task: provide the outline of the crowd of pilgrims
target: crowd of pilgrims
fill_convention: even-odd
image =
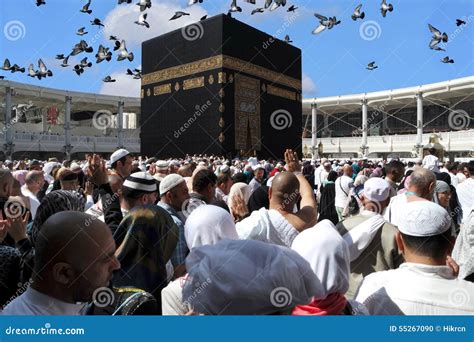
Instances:
[[[419,161],[405,163],[398,159],[376,161],[366,160],[331,160],[301,161],[293,150],[287,150],[280,160],[260,160],[254,157],[229,159],[203,155],[170,160],[137,157],[120,148],[106,160],[97,154],[86,155],[86,159],[60,162],[56,159],[0,162],[0,306],[2,315],[295,315],[474,315],[474,163],[442,163],[432,151]]]

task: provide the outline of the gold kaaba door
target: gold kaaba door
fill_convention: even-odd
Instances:
[[[261,149],[260,105],[260,80],[238,74],[235,74],[235,149],[245,151],[244,154],[254,154],[254,151],[260,151]]]

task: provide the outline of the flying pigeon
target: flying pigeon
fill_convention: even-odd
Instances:
[[[292,39],[291,41],[289,35],[286,35],[284,39],[285,43],[289,43],[288,44],[293,42]]]
[[[38,62],[39,70],[34,71],[33,64],[30,64],[28,70],[28,76],[32,77],[36,77],[39,79],[53,76],[52,70],[48,70],[42,59],[39,59]]]
[[[252,9],[251,15],[253,15],[257,13],[264,13],[264,8],[257,8],[253,10]]]
[[[91,23],[91,25],[95,25],[104,27],[104,25],[102,24],[100,19],[96,18],[94,20],[90,21]]]
[[[46,5],[44,4],[46,4],[44,0],[36,0],[36,6]]]
[[[201,3],[204,1],[202,0],[189,0],[188,2],[188,6],[191,6],[197,3]]]
[[[118,41],[119,40],[118,37],[114,36],[109,36],[109,40]]]
[[[83,7],[80,11],[80,12],[85,13],[91,14],[92,12],[93,11],[89,9],[90,3],[91,5],[91,0],[89,0]]]
[[[456,19],[456,25],[458,26],[465,25],[466,23],[465,21],[460,19]]]
[[[14,64],[11,68],[11,70],[10,68],[11,73],[19,72],[23,73],[25,72],[25,68],[23,66],[22,68],[20,67],[16,64]]]
[[[147,13],[140,13],[139,18],[138,20],[134,22],[136,24],[142,26],[146,26],[144,27],[150,28],[150,26],[148,22],[146,21],[147,15]]]
[[[275,10],[279,7],[281,6],[285,6],[286,4],[286,0],[274,0],[273,4],[270,7],[270,11],[274,11]]]
[[[375,65],[375,61],[372,61],[374,62],[370,62],[367,66],[366,69],[371,71],[379,67]]]
[[[264,7],[265,9],[269,8],[272,3],[272,0],[266,0],[265,3]]]
[[[60,60],[65,58],[64,54],[57,54],[55,58],[59,60]]]
[[[80,53],[85,52],[89,53],[93,52],[93,48],[88,46],[87,42],[83,40],[82,39],[79,43],[74,46],[71,53],[69,54],[72,56],[78,55]]]
[[[118,0],[118,4],[121,5],[119,4],[125,3],[129,4],[133,1],[131,0]]]
[[[359,4],[355,9],[351,17],[354,21],[355,21],[360,18],[360,19],[364,19],[365,15],[365,12],[361,12],[360,9],[361,11],[362,4]]]
[[[429,29],[432,34],[432,38],[429,44],[430,49],[438,51],[446,51],[440,47],[437,46],[441,41],[446,43],[447,41],[448,43],[448,36],[446,33],[442,33],[437,29],[430,24],[428,24]]]
[[[10,61],[7,59],[6,58],[3,65],[0,69],[7,71],[11,71],[11,73],[19,72],[23,73],[25,72],[25,68],[21,68],[16,64],[15,63],[12,67]]]
[[[136,4],[139,6],[140,6],[140,11],[142,12],[146,10],[147,8],[151,8],[152,2],[151,4],[151,0],[138,0],[140,1]]]
[[[186,15],[190,15],[190,14],[185,12],[179,11],[177,11],[173,16],[173,17],[169,19],[169,21],[178,19],[179,18]]]
[[[69,56],[68,56],[64,58],[62,62],[61,67],[67,67],[69,66],[68,61]]]
[[[242,12],[242,10],[237,4],[237,0],[232,0],[231,6],[229,10],[229,12]]]
[[[109,52],[109,48],[107,48],[100,44],[98,52],[95,56],[97,58],[96,63],[100,63],[104,60],[110,61],[112,57],[112,52]]]
[[[128,59],[130,62],[133,61],[134,57],[133,52],[131,52],[129,53],[126,48],[126,44],[124,40],[122,40],[120,46],[118,50],[118,54],[117,61],[121,61],[125,59]]]
[[[202,21],[206,19],[207,19],[207,15],[205,15],[199,19],[201,20],[199,21]]]
[[[382,0],[381,7],[381,12],[383,17],[387,17],[386,16],[387,11],[392,12],[393,10],[393,6],[392,4],[388,4],[387,6],[386,0]]]
[[[111,76],[106,76],[102,81],[106,83],[111,82],[116,82],[116,80],[111,78]]]
[[[444,57],[442,60],[441,58],[441,62],[446,63],[454,63],[454,60],[449,58],[449,56]]]
[[[132,69],[127,69],[127,75],[133,76],[133,79],[141,79],[141,70],[139,69],[134,69],[134,71],[130,70]]]
[[[293,12],[297,9],[299,8],[297,7],[296,7],[293,5],[291,5],[287,10],[287,12]]]
[[[79,65],[75,65],[74,68],[74,73],[75,71],[77,75],[80,76],[83,72],[84,74],[84,68],[83,68],[78,64]]]
[[[76,35],[82,36],[88,33],[88,32],[85,31],[85,27],[81,27],[76,33]]]
[[[87,61],[87,57],[83,58],[80,62],[79,66],[82,68],[91,67],[92,65],[92,63]]]
[[[323,31],[327,28],[327,29],[331,29],[336,25],[340,24],[340,20],[338,21],[336,17],[332,17],[328,18],[319,14],[316,13],[314,14],[319,20],[320,25],[317,28],[312,31],[313,34],[317,34]]]

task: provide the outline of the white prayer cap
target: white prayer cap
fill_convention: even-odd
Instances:
[[[160,182],[159,191],[160,191],[160,195],[164,195],[164,194],[178,185],[185,181],[183,177],[177,174],[171,174],[164,177],[164,179]]]
[[[373,177],[364,182],[364,187],[363,191],[364,197],[371,201],[375,201],[380,202],[385,200],[389,197],[390,193],[390,184],[385,180],[377,177]]]
[[[179,167],[181,166],[180,162],[176,160],[172,160],[169,164],[172,166]]]
[[[321,158],[320,163],[323,164],[326,162],[327,162],[327,158],[323,158],[325,157]]]
[[[126,156],[130,154],[130,152],[125,149],[119,149],[112,154],[110,158],[110,165],[114,164],[117,161]]]
[[[222,173],[226,173],[230,171],[230,169],[228,165],[221,165],[219,168],[219,172]]]
[[[145,172],[136,172],[127,177],[123,184],[123,187],[147,193],[152,193],[157,191],[157,185],[155,179],[149,174]]]
[[[72,164],[71,162],[70,169],[72,171],[80,171],[81,169],[80,165],[78,163],[74,162]]]
[[[257,170],[260,169],[265,170],[263,166],[260,164],[255,164],[257,165],[253,165],[252,168],[255,172]]]
[[[447,210],[435,203],[425,200],[420,200],[407,203],[404,208],[404,213],[398,226],[399,231],[404,234],[417,237],[425,237],[438,235],[443,233],[450,229],[451,225],[451,218]]]
[[[167,169],[169,166],[169,162],[164,160],[160,160],[156,162],[156,167],[159,169]]]

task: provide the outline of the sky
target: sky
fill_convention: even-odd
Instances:
[[[263,6],[264,0],[257,0],[257,5],[248,4],[241,0],[242,13],[235,13],[233,17],[271,35],[281,39],[288,34],[296,47],[302,49],[303,97],[319,97],[376,91],[414,86],[474,75],[474,0],[387,0],[395,7],[384,19],[380,12],[380,0],[288,0],[286,6],[260,14],[250,15],[251,10]],[[0,72],[8,80],[58,89],[125,96],[140,96],[140,82],[125,74],[127,68],[141,68],[141,42],[198,21],[204,15],[212,16],[227,12],[231,0],[204,0],[202,4],[187,6],[188,0],[152,0],[152,8],[147,10],[150,29],[134,24],[139,15],[139,7],[133,3],[118,5],[116,0],[91,0],[92,15],[79,12],[87,0],[45,0],[47,4],[37,7],[34,0],[0,0],[0,59],[2,64],[5,58],[27,69],[32,62],[37,70],[37,62],[40,57],[54,73],[53,77],[37,80],[20,73]],[[126,40],[128,50],[135,54],[134,62],[116,60],[115,51],[112,61],[96,64],[94,57],[100,43],[112,48],[109,34]],[[83,53],[69,59],[69,64],[73,65],[86,56],[94,65],[79,77],[72,71],[72,67],[61,68],[61,61],[55,59],[56,54],[66,54],[83,38],[94,47],[94,53]],[[430,50],[428,46],[431,38],[428,23],[449,35],[446,52]],[[342,23],[315,36],[310,32],[319,25],[314,13],[336,17]],[[351,19],[352,12],[359,3],[363,3],[364,19],[355,21]],[[174,21],[168,21],[178,9],[191,14]],[[104,29],[89,24],[95,18],[99,18],[105,25]],[[85,27],[89,33],[81,38],[74,33],[81,27]],[[440,61],[445,55],[453,59],[454,64],[445,64]],[[372,71],[366,69],[367,64],[374,60],[378,68]],[[101,80],[108,75],[115,79],[116,83],[105,83]],[[463,19],[467,24],[460,27],[456,26],[456,18]],[[288,13],[287,8],[292,4],[299,8],[293,13]]]

